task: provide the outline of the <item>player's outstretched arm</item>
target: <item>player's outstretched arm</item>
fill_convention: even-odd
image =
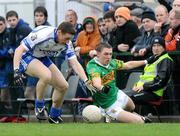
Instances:
[[[129,61],[125,63],[123,63],[122,69],[129,70],[127,69],[131,69],[145,65],[148,63],[147,60],[142,60],[140,61]]]
[[[73,69],[75,73],[79,76],[81,80],[86,81],[88,79],[83,68],[79,62],[78,62],[77,58],[73,58],[69,60],[69,63],[70,65]]]

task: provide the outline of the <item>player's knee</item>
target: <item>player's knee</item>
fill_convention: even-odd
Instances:
[[[62,86],[62,90],[66,92],[68,90],[69,86],[68,82],[67,82]]]
[[[62,84],[58,86],[55,87],[56,89],[62,92],[66,92],[68,90],[69,86],[68,82],[64,82],[62,86]]]
[[[133,102],[131,105],[131,109],[129,110],[134,111],[135,109],[135,104]]]
[[[129,99],[129,103],[128,101],[129,107],[129,111],[134,111],[135,109],[135,105],[133,101],[131,100],[133,99]]]
[[[44,81],[43,82],[48,84],[51,83],[52,76],[50,72],[48,73],[47,73],[40,78],[40,80]]]

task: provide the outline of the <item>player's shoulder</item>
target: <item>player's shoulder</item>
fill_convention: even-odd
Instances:
[[[91,68],[94,67],[96,67],[94,66],[98,64],[96,60],[96,58],[91,59],[87,64],[87,67]]]
[[[110,65],[114,67],[118,65],[123,65],[124,62],[121,60],[116,59],[111,59],[110,64]]]
[[[54,36],[54,31],[55,33],[56,28],[51,26],[39,26],[35,28],[34,28],[32,32],[29,34],[28,39],[29,37],[32,41],[36,41],[34,40],[39,41],[40,39],[40,41],[44,39],[47,39]]]

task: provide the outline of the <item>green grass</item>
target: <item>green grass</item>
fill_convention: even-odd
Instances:
[[[113,123],[108,124],[100,123],[95,124],[77,123],[67,123],[55,125],[56,124],[40,123],[0,123],[0,136],[176,136],[180,135],[180,124],[170,123],[165,123],[157,124],[159,123],[145,124],[133,124]]]

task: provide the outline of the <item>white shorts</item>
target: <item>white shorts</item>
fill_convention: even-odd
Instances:
[[[123,111],[128,101],[128,97],[129,98],[123,91],[119,90],[117,96],[117,100],[113,103],[115,104],[113,104],[109,107],[105,109],[104,109],[100,107],[101,112],[103,116],[107,116],[114,120],[116,119],[121,111]]]

